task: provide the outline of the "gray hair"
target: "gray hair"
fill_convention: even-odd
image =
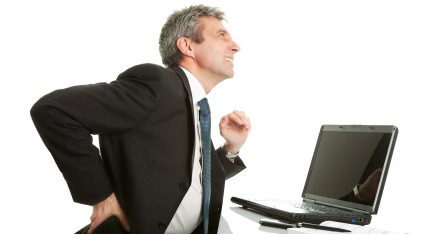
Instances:
[[[159,40],[159,50],[163,64],[167,67],[173,66],[178,64],[182,58],[182,54],[177,46],[177,40],[181,37],[185,37],[191,39],[196,43],[200,43],[204,41],[202,33],[204,26],[200,23],[199,18],[202,16],[214,17],[220,21],[225,20],[225,14],[216,7],[212,7],[203,5],[195,5],[174,11],[168,18],[166,22],[162,28]]]

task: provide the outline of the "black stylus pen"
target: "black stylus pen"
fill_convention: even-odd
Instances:
[[[343,229],[325,226],[317,225],[318,224],[302,223],[293,223],[286,221],[279,221],[262,219],[259,221],[261,225],[266,226],[280,228],[286,229],[289,228],[299,228],[303,227],[307,228],[324,230],[328,231],[343,232],[352,232],[349,230]]]

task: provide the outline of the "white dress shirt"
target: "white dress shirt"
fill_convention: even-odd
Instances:
[[[202,152],[201,154],[202,146],[200,128],[199,112],[200,108],[197,102],[206,97],[206,94],[201,84],[190,72],[182,67],[181,68],[187,76],[191,90],[193,103],[193,112],[195,120],[195,157],[194,161],[191,185],[178,208],[169,225],[165,233],[167,234],[174,233],[190,233],[195,230],[202,218],[201,216],[202,212],[202,199],[203,189],[201,179],[202,181],[202,167],[201,162]]]

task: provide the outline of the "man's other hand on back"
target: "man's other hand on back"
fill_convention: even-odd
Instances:
[[[121,208],[116,198],[114,193],[112,193],[107,199],[93,206],[93,212],[90,218],[91,222],[92,223],[88,232],[88,234],[91,234],[95,229],[95,228],[108,218],[113,215],[117,217],[120,221],[123,227],[128,231],[130,231],[129,221],[128,220],[125,214]]]

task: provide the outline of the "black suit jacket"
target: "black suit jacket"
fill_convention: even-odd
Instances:
[[[133,67],[120,74],[115,82],[75,86],[52,92],[42,97],[31,109],[31,116],[42,139],[54,158],[67,183],[74,201],[83,204],[94,205],[105,200],[113,191],[130,222],[131,233],[164,233],[190,185],[194,158],[194,123],[191,91],[186,75],[179,67],[164,68],[154,64],[142,64]],[[216,234],[220,217],[225,181],[244,169],[244,163],[238,158],[232,164],[221,151],[216,151],[212,146],[211,159],[212,192],[210,205],[209,232]],[[92,143],[91,134],[99,134],[100,152]]]

